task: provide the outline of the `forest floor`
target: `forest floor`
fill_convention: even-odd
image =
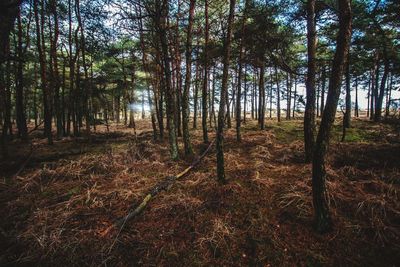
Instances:
[[[33,133],[32,146],[16,142],[12,143],[9,160],[0,162],[0,266],[104,265],[111,266],[274,266],[397,266],[400,262],[400,125],[386,123],[376,124],[362,119],[354,120],[345,142],[341,142],[341,122],[337,121],[329,152],[327,185],[334,224],[333,232],[322,235],[315,233],[312,226],[311,165],[303,162],[302,120],[282,121],[268,121],[266,131],[259,131],[255,121],[248,121],[243,128],[241,143],[236,142],[234,129],[228,129],[225,134],[225,160],[228,183],[220,186],[216,181],[215,149],[188,175],[174,184],[168,191],[162,192],[152,200],[142,214],[127,223],[118,236],[118,229],[104,236],[104,231],[117,219],[127,214],[130,206],[141,201],[150,188],[169,175],[175,175],[190,165],[192,159],[173,161],[169,159],[167,142],[153,142],[148,121],[138,121],[138,137],[134,139],[133,130],[120,126],[113,126],[108,134],[101,126],[90,144],[84,139],[65,138],[48,147],[38,131]],[[197,155],[206,147],[201,143],[202,133],[201,129],[192,131],[194,149]],[[210,131],[210,141],[215,136]]]

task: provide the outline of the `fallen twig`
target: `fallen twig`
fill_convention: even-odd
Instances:
[[[145,197],[139,205],[135,206],[133,210],[131,209],[127,215],[120,219],[114,224],[107,228],[102,234],[103,237],[108,234],[115,226],[120,228],[116,238],[110,248],[110,252],[114,245],[126,222],[133,218],[142,212],[152,198],[153,198],[160,192],[164,190],[168,190],[176,180],[181,178],[184,176],[195,167],[199,164],[201,160],[205,157],[211,148],[215,141],[212,141],[207,148],[197,159],[193,161],[191,165],[181,172],[175,176],[168,176],[162,181],[156,185],[147,193]]]

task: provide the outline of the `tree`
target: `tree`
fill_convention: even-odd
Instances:
[[[192,150],[190,141],[189,124],[189,93],[191,80],[192,56],[192,33],[193,21],[195,5],[195,0],[190,0],[189,15],[189,20],[187,29],[186,48],[186,67],[185,82],[182,101],[183,133],[184,144],[185,154],[188,155],[192,154]]]
[[[329,211],[328,199],[325,182],[326,178],[325,161],[326,154],[329,144],[330,136],[336,113],[340,92],[341,82],[344,72],[348,56],[351,37],[351,7],[350,0],[338,0],[339,12],[339,30],[337,35],[336,48],[331,70],[331,74],[329,84],[327,100],[323,114],[316,141],[312,164],[312,183],[313,201],[315,221],[315,227],[318,232],[325,232],[331,229],[332,223]]]
[[[205,0],[205,7],[204,11],[205,17],[205,33],[204,54],[204,68],[202,94],[202,121],[203,141],[204,143],[208,143],[207,119],[207,99],[208,89],[209,71],[208,73],[209,67],[208,55],[209,33],[209,27],[208,6],[208,0]]]
[[[229,61],[230,59],[231,47],[232,29],[234,17],[235,0],[230,0],[229,14],[228,18],[227,27],[227,31],[224,43],[223,53],[223,67],[222,82],[220,98],[218,117],[218,121],[216,141],[217,159],[217,175],[219,183],[225,183],[226,181],[225,177],[224,160],[224,155],[223,146],[224,138],[223,134],[224,126],[225,114],[227,98],[226,99],[228,84]]]
[[[304,133],[305,155],[305,162],[311,162],[313,154],[314,144],[315,120],[315,86],[316,64],[316,25],[315,4],[315,0],[307,0],[307,40],[308,60],[306,84],[306,104],[304,116]]]

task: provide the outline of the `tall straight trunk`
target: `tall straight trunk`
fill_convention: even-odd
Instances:
[[[358,96],[358,78],[356,75],[355,80],[355,115],[354,113],[355,117],[359,117],[359,111]]]
[[[369,77],[368,80],[368,86],[367,101],[367,118],[369,118],[370,106],[371,90],[371,77]]]
[[[287,73],[286,75],[288,76],[286,77],[287,83],[287,106],[286,115],[286,119],[290,120],[291,118],[291,105],[292,89],[291,90],[292,82],[292,76]]]
[[[305,162],[310,163],[313,156],[315,128],[315,85],[316,63],[316,25],[315,4],[316,0],[307,0],[307,38],[308,60],[307,72],[306,87],[306,104],[304,118],[304,133],[305,155]]]
[[[143,69],[146,74],[146,76],[149,71],[149,67],[148,64],[147,55],[145,47],[144,39],[143,26],[143,22],[141,17],[139,21],[140,40],[140,44],[142,52],[142,63]],[[147,85],[147,95],[149,103],[150,112],[153,131],[153,140],[157,139],[156,115],[154,111],[153,103],[152,98],[150,92],[150,84],[148,79],[146,79]],[[137,5],[136,11],[140,12],[139,13],[139,16],[142,17],[141,11],[141,7]],[[136,71],[132,70],[132,83],[133,83],[135,72]],[[155,90],[155,86],[153,86],[154,97],[156,97]],[[134,56],[134,51],[132,51],[132,59]],[[157,103],[155,105],[157,108]],[[132,84],[132,88],[134,87]],[[160,136],[161,140],[162,136]],[[162,117],[161,120],[162,122]]]
[[[207,121],[207,102],[208,86],[209,72],[208,74],[209,68],[208,52],[209,32],[209,27],[208,6],[208,0],[205,0],[204,12],[205,16],[205,34],[204,55],[204,75],[203,79],[202,98],[202,123],[203,137],[203,141],[204,143],[208,143]]]
[[[258,115],[259,113],[258,120],[261,131],[265,129],[265,88],[264,79],[265,71],[265,67],[264,65],[260,67],[259,80],[259,102]]]
[[[346,108],[344,116],[344,127],[349,128],[351,125],[351,94],[350,75],[350,60],[349,62],[350,56],[348,56],[346,67],[346,75],[345,73],[346,79],[346,83],[345,87],[346,89],[345,106]]]
[[[81,18],[80,9],[80,4],[79,0],[75,0],[76,2],[76,12],[78,23],[78,25],[80,29],[80,47],[82,58],[82,62],[84,73],[84,98],[83,109],[85,117],[86,125],[85,123],[86,129],[86,135],[89,140],[91,137],[91,132],[90,134],[91,129],[90,124],[90,109],[91,89],[91,85],[89,82],[88,68],[86,60],[86,44],[84,30],[84,26]]]
[[[182,131],[181,127],[182,123],[181,111],[182,101],[182,84],[181,61],[180,44],[179,31],[179,21],[181,4],[179,0],[177,2],[178,11],[177,9],[175,32],[175,45],[174,49],[175,55],[174,59],[175,65],[175,79],[176,77],[175,90],[176,104],[174,108],[175,118],[175,122],[177,134],[180,138],[182,135]]]
[[[321,116],[322,116],[325,104],[325,98],[326,80],[326,66],[324,65],[322,69],[322,78],[321,76],[322,81],[321,88],[321,95],[320,108],[320,112]]]
[[[54,22],[54,34],[53,39],[51,43],[51,48],[52,70],[53,68],[52,75],[52,84],[54,91],[54,104],[56,119],[56,127],[57,131],[56,134],[58,139],[63,136],[63,128],[62,107],[60,104],[60,81],[58,65],[57,48],[58,39],[59,35],[59,27],[57,9],[57,0],[52,0],[50,3],[50,7]]]
[[[388,117],[390,114],[390,105],[392,97],[393,81],[393,73],[391,73],[389,81],[387,96],[386,105],[385,117]]]
[[[247,87],[247,66],[245,66],[244,69],[245,69],[244,74],[244,99],[243,103],[244,101],[243,108],[243,122],[245,125],[246,121],[247,104],[247,94],[248,96]]]
[[[374,117],[375,108],[374,107],[374,103],[375,95],[374,97],[375,91],[375,66],[371,71],[371,85],[370,102],[371,100],[369,107],[369,118],[372,120]]]
[[[195,84],[194,89],[194,98],[193,100],[194,104],[193,117],[193,129],[195,129],[197,128],[198,106],[198,94],[200,75],[199,76],[200,70],[199,63],[199,59],[197,59],[196,64]]]
[[[320,80],[320,76],[319,79],[317,77],[316,80],[317,85],[316,90],[316,116],[317,118],[320,117],[319,110],[319,105],[320,89],[321,85]]]
[[[74,135],[78,135],[75,116],[76,114],[76,109],[75,86],[74,88],[75,82],[75,63],[76,57],[73,56],[73,42],[72,19],[72,0],[68,0],[68,37],[69,59],[69,105],[68,112],[69,114],[67,120],[67,135],[71,134],[70,133],[71,121],[72,118],[73,130]]]
[[[294,83],[294,91],[293,104],[292,117],[295,118],[296,105],[297,89],[297,76],[295,76],[294,81],[295,85]],[[322,110],[321,113],[322,115]]]
[[[254,121],[255,117],[255,83],[253,78],[252,85],[254,85],[251,88],[251,117]],[[254,71],[253,73],[253,77],[254,77]]]
[[[377,100],[375,106],[375,112],[374,121],[377,122],[381,121],[382,117],[383,97],[384,99],[385,89],[386,83],[389,71],[389,63],[387,59],[385,57],[384,68],[384,69],[380,85],[379,90],[379,92],[378,93],[377,86],[376,84]],[[378,76],[377,79],[378,81]]]
[[[211,103],[212,103],[210,108],[211,110],[212,118],[214,122],[215,127],[216,127],[217,121],[215,112],[215,108],[214,104],[215,100],[216,84],[216,68],[214,65],[213,70],[213,74],[212,72],[213,77],[212,92],[212,99]]]
[[[272,119],[272,113],[273,97],[273,87],[274,83],[273,76],[273,67],[271,67],[270,71],[271,87],[270,85],[269,96],[269,118]]]
[[[223,69],[222,84],[221,89],[219,110],[218,117],[218,123],[216,140],[217,160],[217,172],[218,180],[221,184],[226,182],[225,176],[223,143],[224,139],[223,132],[224,128],[225,108],[227,99],[226,98],[226,94],[228,87],[228,82],[229,62],[231,50],[232,29],[234,17],[235,0],[230,0],[230,7],[228,20],[227,33],[226,38],[224,43],[223,54]]]
[[[315,220],[315,227],[318,232],[325,232],[331,229],[331,218],[329,212],[329,205],[325,182],[326,177],[325,162],[326,153],[329,145],[330,136],[336,113],[338,100],[340,95],[341,80],[345,69],[346,60],[348,55],[351,37],[351,7],[350,0],[339,0],[339,31],[337,37],[335,54],[333,59],[328,91],[327,101],[321,122],[315,145],[315,149],[312,164],[312,185],[313,201]]]
[[[190,0],[189,15],[189,20],[187,29],[186,50],[186,69],[184,89],[183,94],[182,100],[183,134],[185,155],[189,155],[193,153],[190,140],[189,125],[189,94],[191,79],[192,57],[192,35],[193,21],[195,5],[196,0]]]
[[[231,100],[230,102],[229,95],[229,87],[228,85],[226,92],[226,113],[225,117],[226,121],[226,126],[227,128],[231,128],[231,121],[230,106]],[[228,75],[229,77],[229,74]]]
[[[160,16],[155,16],[156,24],[158,28],[161,48],[162,52],[163,68],[164,72],[165,84],[166,105],[167,121],[168,133],[169,139],[170,153],[172,160],[177,160],[179,156],[178,151],[177,138],[176,134],[174,113],[175,99],[174,92],[172,87],[171,62],[168,49],[167,32],[167,25],[166,21],[169,13],[168,2],[167,0],[163,0],[162,3],[157,3],[158,8]]]
[[[19,7],[20,1],[15,1],[5,0],[0,3],[0,68],[0,100],[2,100],[0,104],[7,109],[6,102],[6,85],[4,77],[6,70],[5,61],[6,63],[9,52],[8,45],[9,47],[9,35],[13,27],[16,18],[18,14]],[[0,112],[0,115],[3,115],[2,128],[2,134],[0,140],[0,146],[4,158],[8,157],[7,140],[7,134],[8,126],[6,112],[10,112],[10,110],[4,110],[4,113]]]
[[[276,88],[277,92],[277,121],[280,122],[281,120],[281,115],[280,98],[281,100],[280,95],[280,87],[279,83],[278,70],[276,64],[275,66],[276,83],[277,89]]]
[[[16,119],[17,123],[18,133],[22,140],[27,140],[28,136],[26,120],[25,112],[24,107],[24,96],[23,92],[24,84],[23,70],[25,58],[24,60],[24,54],[22,44],[22,34],[21,9],[19,8],[17,20],[18,28],[18,43],[17,47],[18,59],[17,69],[16,82],[16,95],[15,93],[16,101]]]
[[[39,0],[34,0],[34,11],[36,26],[36,30],[37,48],[39,56],[39,61],[41,77],[41,85],[43,92],[44,121],[45,136],[46,136],[49,144],[53,144],[52,135],[52,122],[51,97],[49,89],[47,82],[46,57],[45,52],[44,32],[43,30],[45,21],[44,16],[44,5],[42,1],[40,13],[41,11],[41,18],[39,21],[39,15],[38,4]]]

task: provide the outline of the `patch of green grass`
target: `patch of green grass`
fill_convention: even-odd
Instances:
[[[275,122],[268,123],[267,125],[267,129],[271,129],[273,132],[276,138],[279,142],[286,143],[291,143],[294,141],[298,140],[302,140],[304,135],[303,130],[303,126],[302,121],[292,120],[294,121],[283,121],[279,123]]]
[[[71,197],[76,194],[80,193],[81,189],[81,187],[79,186],[77,186],[72,188],[67,192],[67,196],[70,197]]]

